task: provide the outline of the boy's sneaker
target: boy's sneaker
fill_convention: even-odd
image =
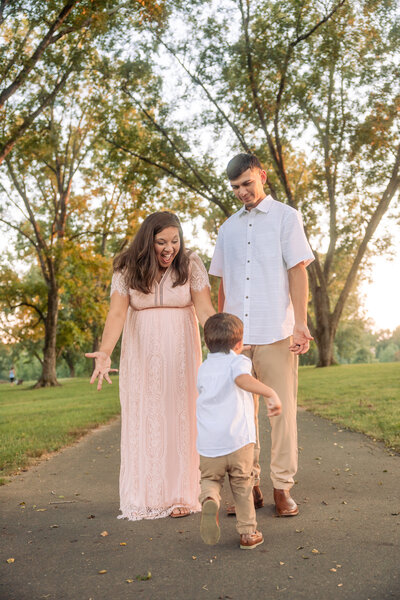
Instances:
[[[264,539],[262,533],[256,530],[253,534],[240,534],[240,549],[253,549],[257,546],[263,543]]]
[[[202,505],[202,512],[200,530],[201,537],[204,542],[209,545],[215,545],[219,540],[220,536],[220,532],[218,514],[218,505],[213,499],[206,499]]]

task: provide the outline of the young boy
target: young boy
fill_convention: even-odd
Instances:
[[[252,393],[261,395],[265,398],[270,418],[281,413],[281,404],[277,394],[271,389],[251,376],[252,366],[250,359],[240,354],[243,348],[243,322],[237,317],[227,313],[218,313],[209,318],[204,325],[204,338],[210,353],[199,369],[197,383],[199,394],[197,402],[197,426],[198,430],[197,449],[200,455],[201,489],[199,500],[202,505],[202,513],[200,533],[205,544],[216,544],[220,536],[218,513],[220,502],[220,491],[227,472],[236,508],[237,524],[241,549],[252,549],[263,543],[263,535],[257,529],[253,496],[253,471],[254,445],[256,441],[254,418],[254,406]]]

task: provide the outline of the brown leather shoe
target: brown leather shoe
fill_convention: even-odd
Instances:
[[[240,549],[253,549],[257,546],[263,543],[264,539],[262,533],[256,530],[253,534],[240,534]]]
[[[295,501],[291,498],[289,490],[275,489],[274,487],[274,501],[275,503],[277,516],[281,517],[285,517],[296,516],[299,512],[298,506]]]
[[[255,509],[258,509],[263,507],[264,506],[263,495],[259,486],[255,485],[253,488],[253,496]]]

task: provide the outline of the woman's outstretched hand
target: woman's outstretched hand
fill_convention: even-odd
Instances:
[[[110,356],[103,352],[98,351],[91,353],[86,353],[85,356],[89,358],[95,358],[95,367],[90,380],[91,385],[95,381],[98,376],[98,381],[97,390],[101,390],[103,381],[103,377],[109,384],[113,384],[109,376],[109,372],[118,372],[118,369],[110,369],[111,361]]]

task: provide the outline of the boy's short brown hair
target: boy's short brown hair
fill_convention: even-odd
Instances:
[[[227,313],[218,313],[208,318],[204,325],[204,337],[207,346],[211,353],[220,352],[228,353],[232,348],[243,339],[243,324],[241,320],[234,315]]]

